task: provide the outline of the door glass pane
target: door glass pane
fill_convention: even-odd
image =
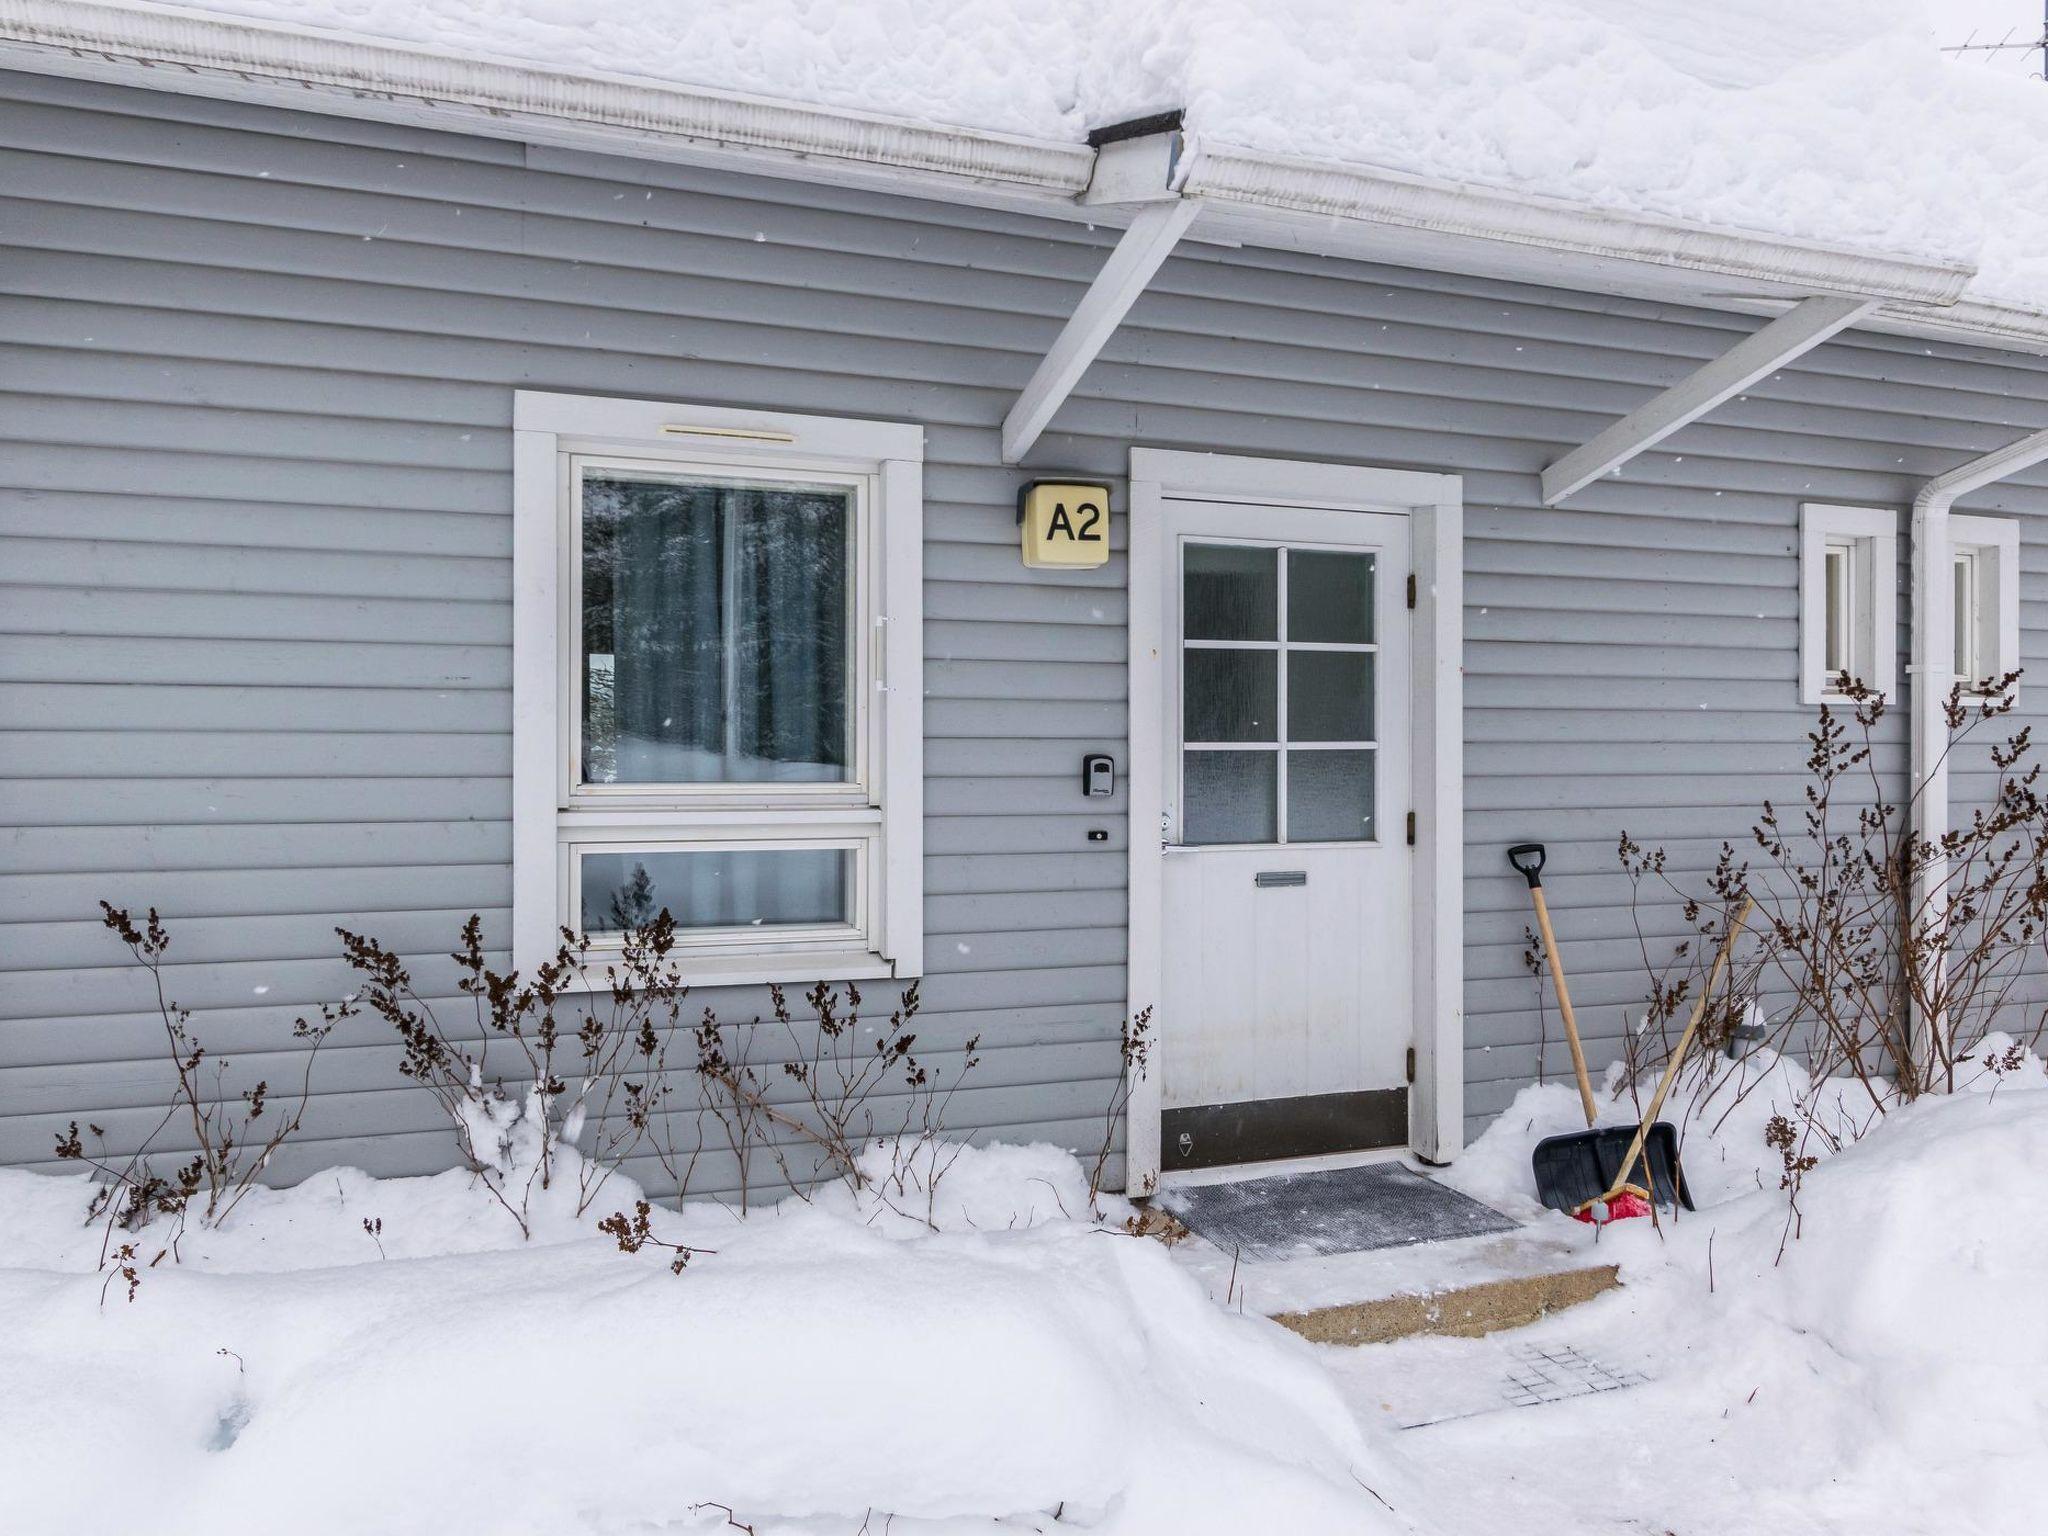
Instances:
[[[1183,684],[1183,740],[1187,742],[1277,741],[1277,652],[1270,650],[1199,649],[1184,651]]]
[[[1184,548],[1183,638],[1194,640],[1273,640],[1277,638],[1277,549],[1189,543]]]
[[[581,922],[584,933],[601,936],[644,924],[665,908],[682,928],[831,924],[852,922],[850,850],[842,848],[757,850],[644,850],[588,852],[581,855]]]
[[[1329,751],[1293,751],[1288,754],[1288,800],[1287,837],[1292,842],[1371,840],[1377,836],[1374,824],[1375,753],[1370,750],[1333,750]]]
[[[1368,741],[1374,739],[1373,687],[1376,654],[1367,652],[1288,651],[1288,739],[1295,741]]]
[[[1290,550],[1288,556],[1288,634],[1290,640],[1325,643],[1370,643],[1373,639],[1376,555],[1309,550]]]
[[[1190,750],[1183,753],[1182,840],[1184,844],[1261,843],[1276,841],[1277,817],[1277,751],[1250,750],[1209,752]]]
[[[849,547],[855,513],[850,488],[605,473],[585,475],[582,484],[582,774],[585,783],[837,782],[850,778]]]

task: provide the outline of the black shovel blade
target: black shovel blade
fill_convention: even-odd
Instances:
[[[1538,1143],[1533,1153],[1532,1164],[1539,1198],[1545,1206],[1569,1214],[1588,1201],[1600,1198],[1612,1188],[1637,1131],[1635,1126],[1615,1126],[1551,1136]],[[1675,1198],[1688,1210],[1694,1209],[1680,1166],[1676,1133],[1668,1122],[1656,1122],[1651,1126],[1629,1182],[1652,1189],[1655,1205],[1669,1207]]]

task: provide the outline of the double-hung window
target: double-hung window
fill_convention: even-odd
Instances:
[[[1968,693],[1986,694],[2000,678],[2019,670],[2018,523],[2010,519],[1954,514],[1949,518],[1952,558],[1954,675]]]
[[[921,968],[921,431],[914,426],[522,392],[515,406],[514,953],[523,969],[552,951],[563,928],[588,936],[599,953],[665,909],[677,924],[679,958],[692,980],[742,981],[915,975]]]
[[[1890,697],[1895,694],[1897,670],[1897,513],[1891,509],[1809,504],[1802,507],[1800,600],[1801,698],[1808,705],[1843,700],[1845,677]]]

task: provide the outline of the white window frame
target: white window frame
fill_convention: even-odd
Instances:
[[[1896,698],[1898,653],[1897,604],[1899,513],[1895,509],[1810,503],[1801,507],[1800,613],[1800,693],[1803,704],[1846,703],[1838,681],[1841,669],[1891,700]],[[1849,667],[1829,670],[1829,582],[1831,558],[1848,561],[1849,612],[1838,626],[1851,654]]]
[[[922,973],[922,429],[916,426],[683,404],[518,391],[514,402],[513,949],[515,966],[527,971],[554,953],[562,927],[580,928],[577,853],[609,847],[689,850],[839,847],[854,853],[854,899],[848,924],[678,930],[678,959],[690,981],[709,984],[912,977]],[[580,701],[575,678],[580,616],[580,475],[585,466],[805,480],[850,488],[856,501],[849,643],[854,771],[847,782],[649,786],[581,784]]]
[[[2015,519],[1951,513],[1949,523],[1952,560],[1968,559],[1972,566],[1976,612],[1957,621],[1971,623],[1977,664],[1973,674],[1957,673],[1966,693],[1982,693],[1973,685],[2020,670],[2019,557],[2020,529]]]

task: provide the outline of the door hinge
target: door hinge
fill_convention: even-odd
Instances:
[[[1416,814],[1413,810],[1407,812],[1405,820],[1406,840],[1407,845],[1413,847],[1416,842],[1417,825]]]
[[[1412,1085],[1416,1080],[1416,1049],[1411,1045],[1406,1049],[1405,1062],[1405,1080]]]
[[[1418,591],[1417,586],[1417,576],[1411,572],[1406,579],[1406,605],[1409,610],[1414,610],[1417,606]]]

